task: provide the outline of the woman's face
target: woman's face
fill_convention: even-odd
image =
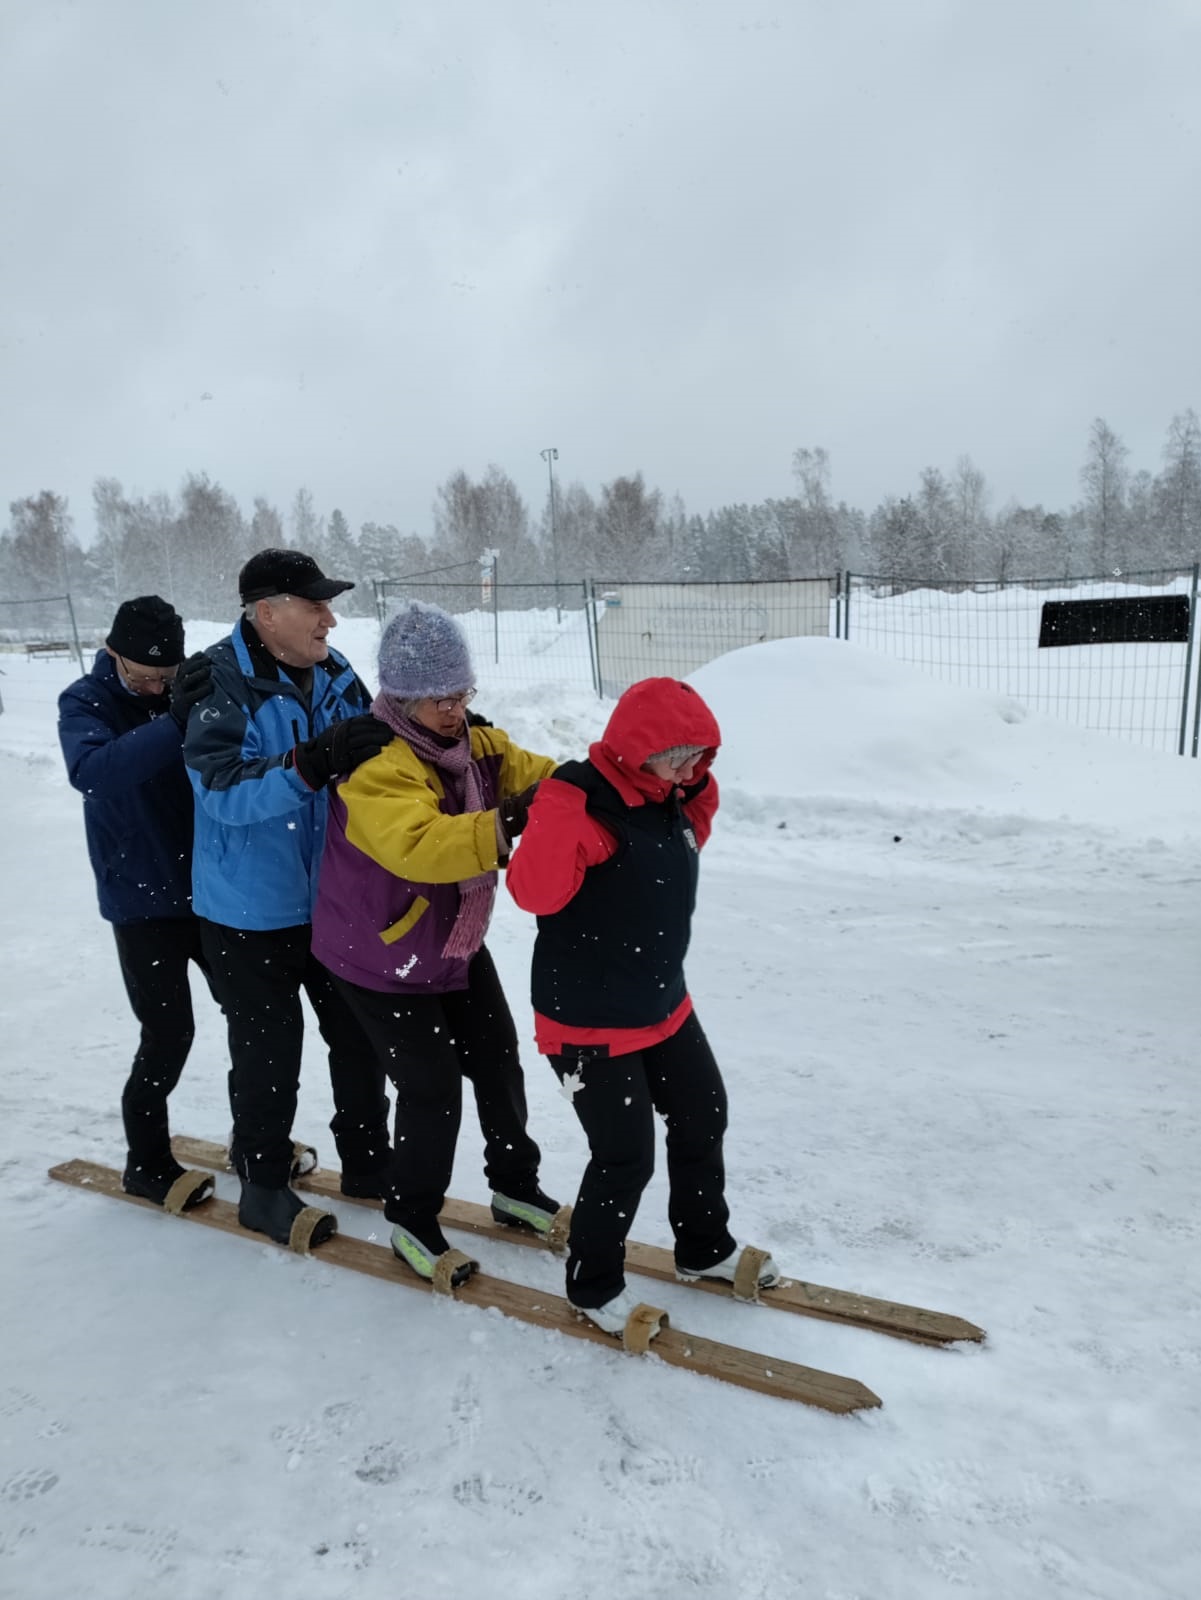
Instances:
[[[458,738],[462,733],[465,725],[467,705],[474,696],[474,689],[468,689],[456,695],[444,697],[423,699],[417,703],[412,713],[413,719],[428,730],[446,738]]]
[[[663,781],[686,785],[691,782],[696,769],[705,753],[699,749],[696,753],[675,761],[663,757],[645,763],[646,770]]]

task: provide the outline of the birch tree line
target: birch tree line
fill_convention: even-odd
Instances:
[[[49,489],[10,503],[8,528],[0,535],[0,602],[71,592],[84,623],[105,623],[122,597],[157,591],[189,618],[228,619],[237,608],[236,575],[250,553],[286,543],[314,554],[327,571],[358,580],[342,608],[354,614],[371,610],[373,578],[438,583],[443,602],[478,603],[480,552],[498,551],[498,576],[508,605],[548,604],[557,592],[570,605],[586,576],[599,582],[760,580],[825,576],[847,569],[901,585],[1128,574],[1188,565],[1201,556],[1201,422],[1190,408],[1171,419],[1158,472],[1132,468],[1128,448],[1103,418],[1089,428],[1077,502],[1063,509],[1009,500],[998,506],[982,469],[964,455],[949,470],[928,466],[910,490],[865,512],[834,496],[832,462],[821,447],[798,447],[792,459],[793,492],[786,497],[692,513],[633,472],[591,490],[580,481],[556,482],[534,513],[501,466],[491,465],[477,478],[456,469],[436,488],[428,531],[402,531],[392,523],[367,521],[354,530],[340,508],[322,510],[303,486],[283,513],[261,496],[247,510],[205,473],[188,474],[176,494],[128,495],[116,478],[100,478],[93,487],[94,538],[82,544],[65,498]],[[0,612],[0,628],[14,620]]]

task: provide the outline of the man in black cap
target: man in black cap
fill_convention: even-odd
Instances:
[[[185,754],[197,805],[192,891],[215,989],[228,1019],[233,1163],[242,1181],[239,1221],[297,1249],[320,1243],[337,1231],[333,1214],[304,1207],[289,1181],[315,1165],[315,1151],[292,1143],[303,1039],[302,988],[312,1005],[328,1052],[335,1113],[331,1126],[343,1169],[342,1190],[359,1195],[381,1194],[391,1157],[383,1079],[370,1044],[310,948],[312,908],[325,833],[328,783],[373,756],[391,739],[391,731],[369,713],[371,694],[327,638],[336,621],[328,602],[354,583],[326,577],[312,557],[292,549],[268,549],[249,559],[238,578],[244,614],[230,636],[211,648],[213,687],[191,722]]]
[[[83,793],[85,831],[102,916],[112,924],[127,997],[141,1028],[140,1043],[121,1099],[128,1151],[123,1183],[126,1191],[175,1210],[188,1209],[213,1193],[209,1175],[185,1172],[170,1153],[167,1099],[180,1077],[195,1031],[187,964],[206,969],[191,903],[192,796],[182,759],[182,743],[190,707],[206,692],[211,668],[203,654],[184,662],[184,623],[167,602],[153,594],[124,601],[90,673],[65,689],[59,699],[59,736],[71,784]]]

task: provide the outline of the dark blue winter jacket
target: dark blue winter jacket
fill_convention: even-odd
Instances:
[[[166,710],[166,697],[139,697],[122,685],[112,658],[101,649],[89,674],[67,687],[59,697],[59,735],[70,783],[83,794],[85,831],[102,917],[117,924],[157,918],[182,918],[191,914],[191,863],[194,804],[182,758],[181,730]]]
[[[196,913],[214,922],[237,929],[268,930],[310,924],[326,827],[327,795],[310,790],[286,758],[294,747],[335,722],[369,711],[372,696],[343,657],[331,649],[327,661],[313,668],[311,704],[266,652],[252,628],[244,622],[206,652],[214,663],[210,696],[191,711],[185,757],[196,800],[193,894]]]

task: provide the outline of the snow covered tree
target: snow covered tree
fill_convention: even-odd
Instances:
[[[307,487],[302,486],[295,494],[289,515],[289,528],[292,546],[312,556],[320,563],[324,554],[324,526],[315,509],[312,495]]]
[[[279,548],[286,543],[282,519],[278,511],[260,496],[254,499],[248,539],[250,554],[269,548]]]
[[[73,533],[73,524],[66,499],[47,489],[36,495],[10,503],[10,527],[12,570],[24,597],[43,595],[62,595],[70,589],[70,570],[77,558],[79,548]]]
[[[873,575],[888,580],[895,586],[922,580],[930,576],[920,570],[926,555],[925,534],[920,514],[911,497],[899,499],[889,495],[871,516],[869,527],[869,553]]]
[[[822,447],[811,449],[799,448],[793,453],[792,468],[799,490],[799,512],[793,532],[790,571],[794,576],[831,576],[844,565],[845,559],[838,514],[830,500],[830,464],[828,452]]]
[[[325,571],[332,576],[353,579],[357,578],[360,566],[360,551],[347,519],[340,509],[335,508],[330,514],[326,527],[321,552],[321,563]],[[359,603],[350,604],[354,597],[352,593],[348,591],[346,608],[357,612],[363,609]]]
[[[596,518],[595,571],[606,581],[655,579],[663,575],[665,553],[661,525],[662,497],[659,490],[648,490],[639,470],[633,476],[621,476],[601,486]]]
[[[915,570],[911,575],[926,581],[943,582],[962,576],[959,559],[960,554],[956,508],[950,487],[939,469],[929,466],[922,472],[919,492],[916,501],[919,530],[918,549],[914,552]]]
[[[985,475],[965,453],[958,458],[950,486],[956,525],[956,545],[953,562],[955,576],[967,580],[979,574],[986,555],[988,528],[988,488]]]
[[[1172,418],[1163,452],[1164,466],[1159,481],[1160,530],[1162,558],[1172,562],[1194,561],[1201,553],[1201,424],[1194,409],[1190,408]]]
[[[596,559],[597,537],[597,507],[592,497],[580,482],[571,482],[565,491],[556,491],[556,536],[559,554],[560,579],[575,583],[586,577],[598,576]],[[545,551],[549,541],[549,525],[541,530],[541,543]]]
[[[187,475],[181,490],[173,575],[177,609],[189,617],[223,616],[237,600],[237,576],[248,554],[245,524],[237,504],[228,492],[204,473]]]
[[[501,552],[501,561],[521,556],[528,560],[529,526],[528,510],[512,479],[493,463],[477,484],[462,468],[452,474],[437,488],[434,509],[434,550],[430,553],[434,564],[475,563],[485,549],[495,548]]]
[[[1129,452],[1125,445],[1102,418],[1095,418],[1090,431],[1087,458],[1081,473],[1081,480],[1085,493],[1084,513],[1089,536],[1089,558],[1096,574],[1112,574],[1115,568],[1124,564],[1127,473],[1126,462]]]

